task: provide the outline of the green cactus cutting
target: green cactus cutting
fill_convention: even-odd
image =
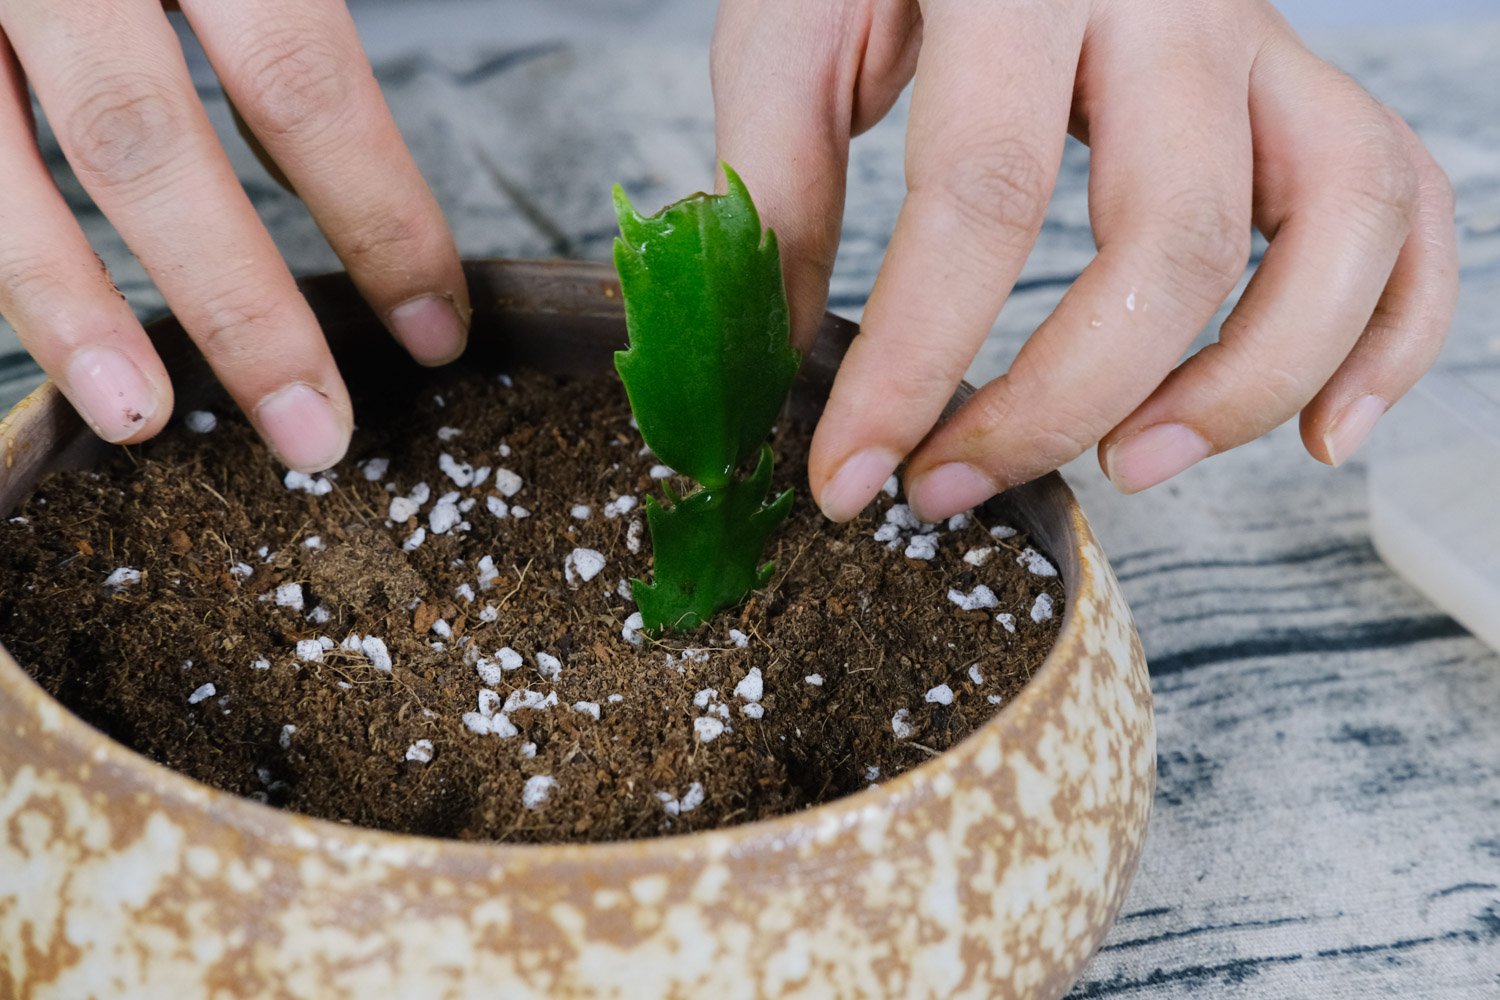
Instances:
[[[667,506],[650,497],[645,503],[653,547],[654,583],[635,582],[633,591],[647,629],[692,628],[769,582],[773,564],[758,565],[769,536],[789,514],[793,494],[788,490],[767,504],[773,460],[767,440],[801,362],[799,353],[789,346],[789,317],[775,234],[763,229],[749,193],[735,172],[725,164],[726,195],[694,194],[649,217],[641,217],[618,185],[613,196],[621,233],[613,248],[623,294],[630,349],[616,353],[616,365],[644,440],[665,465],[697,482],[699,488],[679,498],[666,489]],[[740,467],[758,455],[754,471],[744,476]]]

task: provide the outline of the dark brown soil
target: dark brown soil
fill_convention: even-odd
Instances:
[[[88,722],[143,753],[206,783],[314,816],[427,835],[506,841],[598,841],[673,833],[762,819],[849,794],[905,771],[960,740],[1017,692],[1051,647],[1063,609],[1060,580],[1025,569],[1027,539],[976,521],[938,531],[933,559],[906,558],[913,525],[879,531],[896,501],[883,494],[865,515],[843,526],[827,523],[807,497],[803,477],[810,429],[787,426],[775,440],[778,482],[800,490],[792,517],[771,543],[777,569],[770,588],[696,632],[632,646],[621,633],[633,609],[620,583],[651,572],[641,508],[607,518],[603,508],[616,497],[661,492],[615,378],[567,382],[527,373],[511,380],[451,375],[382,397],[382,416],[363,413],[350,458],[329,475],[329,493],[287,488],[280,469],[231,407],[217,407],[217,428],[195,433],[180,419],[156,441],[124,451],[97,472],[57,475],[0,527],[0,640],[48,691]],[[524,485],[502,503],[495,472],[464,489],[438,467],[443,452],[460,462],[516,472]],[[606,563],[593,580],[568,582],[564,564],[576,547],[596,550]],[[516,735],[475,731],[482,689],[490,690]],[[433,532],[433,505],[457,489],[466,525]],[[392,501],[422,483],[432,494],[404,524],[388,521]],[[999,606],[965,612],[948,595],[984,584]],[[379,650],[343,648],[350,633],[381,639],[394,668],[378,669]],[[522,689],[556,699],[549,707],[502,709]],[[763,680],[757,719],[749,688],[736,689],[755,667]],[[302,609],[277,603],[275,593],[300,584]],[[1055,602],[1052,618],[1032,619],[1040,594]],[[389,459],[385,474],[367,480],[364,460]],[[556,679],[543,677],[544,653],[561,662]],[[107,582],[121,568],[139,571],[138,582]],[[428,537],[410,552],[402,544],[421,526]],[[481,583],[481,558],[489,556],[497,576]],[[976,566],[964,554],[988,547],[991,556]]]

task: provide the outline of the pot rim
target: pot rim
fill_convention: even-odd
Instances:
[[[1019,693],[964,739],[932,758],[876,786],[794,812],[750,823],[639,839],[580,844],[480,842],[391,832],[307,816],[207,786],[103,734],[56,700],[0,644],[0,699],[17,704],[80,758],[118,768],[127,783],[120,792],[143,791],[200,805],[222,822],[270,840],[314,838],[320,846],[346,855],[398,851],[411,860],[445,858],[448,862],[487,864],[509,861],[608,864],[629,859],[633,865],[651,861],[670,862],[672,855],[739,853],[765,842],[789,849],[856,822],[871,808],[893,810],[900,799],[918,800],[933,795],[935,780],[997,737],[1025,735],[1030,719],[1068,682],[1064,666],[1075,659],[1071,650],[1083,641],[1076,611],[1081,602],[1097,603],[1104,598],[1087,550],[1093,546],[1091,531],[1071,489],[1055,471],[1018,489],[1061,506],[1070,553],[1051,552],[1067,594],[1059,633],[1053,647]],[[575,281],[598,282],[614,305],[601,310],[606,317],[618,312],[618,286],[608,265],[575,261],[518,261],[486,259],[465,261],[472,285],[477,273],[524,280],[537,269]],[[89,434],[50,379],[24,398],[0,422],[0,445],[9,469],[16,428],[62,409],[84,435]],[[349,278],[341,271],[299,280],[310,301],[332,291],[342,297]],[[833,364],[858,327],[829,313],[819,350],[828,342],[828,326],[841,327]],[[974,391],[963,382],[950,405],[950,411]],[[168,317],[147,326],[154,334],[173,321]]]

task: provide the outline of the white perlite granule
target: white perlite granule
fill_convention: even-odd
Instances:
[[[275,591],[274,601],[276,605],[290,608],[295,611],[302,611],[304,604],[304,598],[301,584],[293,582],[280,585]]]
[[[998,705],[1002,703],[1003,699],[1002,695],[992,694],[987,696],[988,703],[994,705]]]
[[[639,520],[634,520],[630,524],[627,530],[627,534],[626,543],[628,551],[634,554],[639,553],[641,546],[641,538],[644,528],[643,522]]]
[[[649,471],[650,478],[658,480],[668,478],[674,473],[670,467],[663,464],[652,465]]]
[[[464,583],[455,588],[455,596],[464,598],[467,602],[472,603],[475,599],[476,595],[471,585]]]
[[[636,507],[637,501],[635,497],[630,495],[623,495],[607,503],[603,509],[604,516],[608,519],[614,519],[628,512]]]
[[[1023,565],[1031,573],[1038,576],[1051,577],[1057,575],[1057,571],[1053,564],[1033,548],[1027,547],[1016,559],[1017,563]]]
[[[503,676],[501,667],[488,658],[481,658],[475,662],[476,671],[483,682],[490,685],[497,685],[501,683]]]
[[[600,573],[606,564],[605,556],[596,550],[581,547],[574,549],[565,559],[564,567],[566,582],[572,586],[577,586],[580,582],[587,583]]]
[[[967,527],[970,522],[969,516],[967,512],[961,512],[950,517],[947,522],[947,529],[950,531],[958,531]]]
[[[707,743],[712,741],[724,732],[725,726],[723,722],[715,718],[706,716],[695,719],[694,724],[695,731],[701,741]]]
[[[531,759],[535,757],[537,749],[536,744],[531,742],[523,742],[520,747],[519,756],[524,759]]]
[[[452,630],[450,625],[445,619],[439,618],[434,621],[430,627],[431,631],[443,638],[452,638]]]
[[[989,533],[994,539],[1001,540],[1015,536],[1018,533],[1016,529],[1005,525],[998,525],[991,528]]]
[[[517,519],[523,519],[530,516],[530,511],[519,505],[513,505],[510,509],[510,517]]]
[[[925,696],[925,701],[929,703],[933,703],[945,705],[952,705],[954,698],[953,690],[946,684],[940,684],[928,690]]]
[[[580,504],[573,506],[570,510],[570,516],[577,520],[585,521],[591,516],[592,508],[587,505]]]
[[[298,728],[295,724],[285,724],[282,728],[278,741],[281,748],[285,750],[289,750],[291,745],[291,738]]]
[[[689,812],[700,806],[705,799],[705,792],[701,783],[693,782],[680,800],[666,792],[656,792],[656,798],[663,803],[664,810],[670,815],[677,815],[683,812]]]
[[[419,512],[420,506],[416,501],[408,497],[393,497],[388,508],[388,518],[393,522],[398,524],[403,523]]]
[[[265,670],[269,670],[271,665],[268,659],[262,657],[255,660],[251,665],[252,669]]]
[[[539,775],[529,778],[525,783],[522,800],[524,808],[531,810],[538,809],[546,800],[558,783],[551,776],[543,775]]]
[[[730,629],[728,635],[731,642],[738,648],[745,648],[748,646],[749,638],[746,634],[737,629]]]
[[[923,523],[911,512],[909,506],[905,504],[895,504],[886,511],[885,522],[894,525],[899,529],[909,531],[919,531],[924,527]]]
[[[968,674],[972,682],[977,685],[982,685],[985,681],[977,663],[970,666],[968,670]]]
[[[217,425],[217,418],[213,413],[201,410],[195,410],[187,413],[185,417],[185,423],[189,430],[196,433],[205,434],[214,430]]]
[[[372,458],[360,464],[365,481],[377,482],[384,478],[389,467],[389,458]]]
[[[1053,616],[1053,601],[1050,595],[1044,593],[1037,596],[1030,613],[1032,620],[1039,623]]]
[[[520,668],[524,663],[524,657],[509,646],[500,648],[496,655],[503,670],[510,671]]]
[[[408,747],[405,754],[405,760],[427,763],[433,759],[434,753],[434,746],[431,740],[425,739],[419,739]]]
[[[899,488],[899,479],[894,475],[890,475],[881,489],[886,493],[886,495],[892,498],[897,496]]]
[[[462,515],[458,508],[458,502],[461,495],[456,491],[451,491],[440,498],[429,513],[428,524],[431,533],[435,535],[441,535],[460,525]]]
[[[930,560],[936,556],[937,548],[937,536],[929,535],[916,535],[911,538],[904,553],[905,557],[909,559]]]
[[[643,615],[638,611],[631,614],[624,623],[621,634],[622,638],[631,644],[637,646],[642,645],[643,641],[640,631],[644,628]]]
[[[575,703],[571,706],[573,711],[581,714],[587,714],[597,721],[601,718],[601,707],[597,702],[580,701]]]
[[[503,711],[507,714],[521,709],[540,710],[546,710],[558,704],[557,692],[550,692],[544,696],[539,692],[526,689],[518,689],[509,694],[503,707]]]
[[[238,562],[228,570],[234,578],[247,579],[254,574],[254,568],[243,562]]]
[[[996,550],[992,547],[982,547],[969,550],[963,557],[965,563],[977,567],[982,565]]]
[[[325,476],[321,476],[315,479],[307,474],[292,470],[287,472],[283,480],[284,486],[290,490],[303,490],[312,495],[326,495],[332,491],[332,482]]]
[[[865,777],[867,781],[876,781],[880,775],[880,768],[876,765],[871,765],[866,767],[865,772]]]
[[[104,581],[104,585],[118,590],[126,586],[140,583],[142,575],[141,571],[127,567],[121,567],[113,571]]]
[[[543,652],[537,652],[536,657],[536,663],[539,674],[546,680],[556,682],[559,678],[562,666],[561,662],[556,656]]]
[[[478,565],[479,572],[477,581],[482,591],[493,589],[494,582],[500,575],[494,564],[493,557],[489,555],[485,555],[479,560]]]
[[[419,526],[403,543],[402,547],[404,551],[410,552],[415,550],[425,542],[427,533],[425,528]]]
[[[319,605],[312,610],[307,616],[307,620],[316,624],[325,624],[330,620],[331,614],[324,605]]]
[[[513,497],[523,488],[524,482],[520,476],[511,470],[502,467],[495,470],[494,475],[494,485],[504,497],[509,498]]]
[[[764,709],[762,705],[753,702],[743,706],[742,711],[745,716],[754,719],[759,719],[763,717]]]
[[[891,723],[894,735],[898,739],[909,739],[916,731],[909,721],[910,711],[904,708],[896,711],[892,718]]]
[[[320,662],[323,658],[323,648],[318,639],[299,640],[296,644],[295,653],[297,659],[306,662]]]
[[[733,692],[735,696],[749,702],[759,702],[763,695],[763,677],[760,668],[756,667],[750,669],[747,675],[738,683]]]
[[[443,426],[437,430],[437,436],[440,441],[447,442],[458,436],[462,433],[462,429],[452,426]]]
[[[493,605],[488,605],[479,612],[478,619],[483,622],[493,622],[498,620],[499,614],[498,608]]]
[[[948,589],[948,599],[959,606],[961,610],[970,611],[997,607],[999,602],[992,590],[985,585],[981,584],[975,586],[970,594],[965,594],[956,589]]]
[[[1014,615],[1007,613],[1001,613],[996,616],[996,621],[1004,627],[1008,632],[1012,633],[1016,632]]]
[[[616,588],[616,594],[624,600],[629,601],[633,600],[633,586],[630,580],[621,579]]]
[[[188,702],[190,705],[197,704],[215,695],[216,689],[214,683],[205,683],[194,690],[188,697]]]
[[[817,686],[823,686],[824,680],[821,674],[815,673],[805,676],[804,680],[808,685]]]
[[[389,673],[394,665],[384,641],[373,636],[366,636],[361,639],[361,650],[374,668]]]
[[[693,700],[694,705],[699,708],[706,708],[712,702],[718,700],[718,691],[714,688],[704,688],[695,693]]]
[[[492,515],[500,519],[506,519],[509,515],[509,508],[501,498],[491,495],[485,498],[486,507]]]

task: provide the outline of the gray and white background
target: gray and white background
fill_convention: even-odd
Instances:
[[[1118,497],[1087,457],[1065,470],[1103,541],[1131,601],[1151,665],[1159,728],[1159,789],[1145,856],[1121,920],[1070,996],[1168,998],[1500,998],[1500,658],[1391,572],[1371,548],[1363,461],[1330,471],[1305,456],[1290,425],[1138,497]],[[606,257],[613,232],[608,186],[618,179],[645,208],[709,184],[714,153],[706,48],[713,12],[710,0],[432,0],[422,3],[368,0],[353,7],[395,116],[468,255]],[[1445,366],[1500,370],[1500,7],[1492,0],[1385,2],[1284,4],[1316,49],[1404,114],[1448,171],[1457,191],[1463,293]],[[1088,150],[1070,142],[1046,227],[1021,280],[968,376],[977,383],[997,375],[1092,255],[1085,200]],[[856,318],[870,288],[902,197],[903,100],[882,125],[856,141],[831,307]],[[226,106],[201,58],[194,58],[202,95],[261,214],[298,275],[337,268],[337,261],[300,205],[274,185],[234,135]],[[161,314],[162,302],[111,228],[83,194],[44,128],[43,150],[95,246],[143,318]],[[41,380],[6,325],[0,322],[0,411]]]

